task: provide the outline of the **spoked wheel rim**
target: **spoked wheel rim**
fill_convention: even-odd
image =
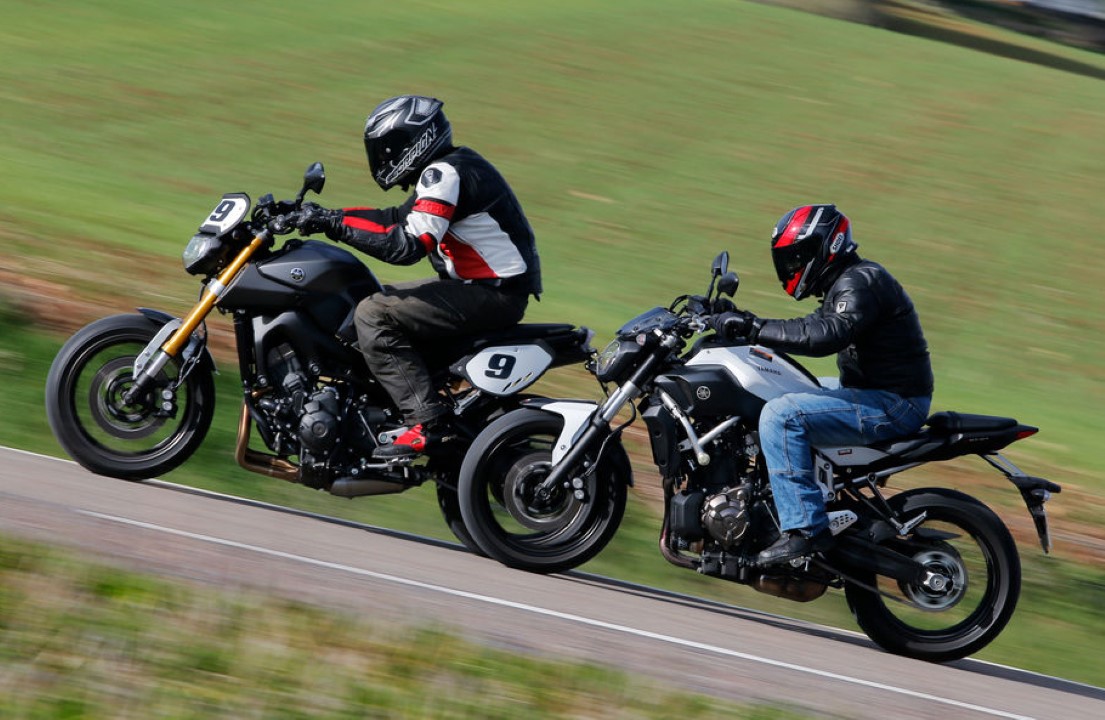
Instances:
[[[73,366],[68,378],[65,401],[72,410],[72,421],[86,441],[105,452],[123,457],[134,457],[152,455],[166,450],[181,441],[192,424],[192,403],[188,402],[189,386],[172,389],[177,380],[177,367],[169,362],[155,380],[153,387],[141,397],[128,402],[123,398],[133,384],[133,362],[145,344],[139,340],[116,338],[89,346]]]
[[[993,548],[970,529],[946,520],[926,521],[922,527],[944,533],[955,533],[956,537],[931,544],[923,543],[918,548],[914,542],[909,554],[925,568],[925,577],[921,582],[909,583],[878,576],[878,589],[888,595],[885,604],[888,612],[910,632],[935,638],[951,636],[978,623],[982,615],[990,612],[998,589],[998,578]]]
[[[942,612],[955,607],[966,596],[971,585],[969,578],[970,572],[959,553],[951,546],[941,542],[941,547],[920,551],[913,555],[913,559],[924,567],[926,576],[922,582],[914,583],[899,582],[898,586],[904,597],[920,608],[932,612]]]
[[[501,479],[488,482],[487,506],[504,539],[520,547],[537,548],[550,546],[554,548],[576,536],[587,525],[592,505],[579,499],[571,488],[556,487],[545,493],[539,488],[552,469],[552,446],[556,436],[544,433],[506,437],[495,450],[486,468],[492,473],[502,473]],[[580,489],[589,497],[594,498],[597,484],[593,472]]]
[[[146,438],[165,424],[165,417],[159,415],[153,401],[153,394],[149,393],[133,402],[127,402],[124,397],[134,384],[133,370],[134,356],[122,356],[106,362],[95,374],[88,388],[88,406],[92,420],[105,432],[114,438],[127,440]]]

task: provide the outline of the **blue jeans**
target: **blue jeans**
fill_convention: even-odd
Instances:
[[[765,405],[759,421],[759,435],[782,530],[803,530],[813,535],[829,526],[821,491],[815,482],[811,447],[864,445],[909,434],[919,429],[928,417],[930,397],[904,398],[889,391],[849,388],[837,388],[805,393],[791,393],[773,399]]]

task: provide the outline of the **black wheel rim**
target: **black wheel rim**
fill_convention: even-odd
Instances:
[[[63,406],[68,410],[67,422],[86,444],[102,455],[120,460],[143,460],[171,453],[188,438],[194,428],[198,409],[191,383],[185,382],[178,388],[173,387],[178,380],[178,367],[170,361],[157,377],[153,388],[142,397],[128,403],[122,398],[133,382],[133,362],[150,338],[133,333],[104,336],[83,349],[70,364],[61,390]]]
[[[558,487],[546,494],[540,494],[537,490],[551,468],[552,449],[556,436],[550,428],[519,428],[505,435],[491,450],[480,467],[481,485],[480,505],[496,536],[503,545],[527,555],[550,556],[564,553],[589,542],[594,533],[601,529],[602,499],[596,472],[584,478],[581,489],[586,500],[577,499],[573,488]]]
[[[899,582],[879,575],[878,586],[880,591],[891,596],[882,600],[888,615],[910,635],[935,641],[977,631],[989,625],[988,618],[993,615],[998,593],[1002,592],[1001,570],[996,559],[996,551],[983,533],[978,533],[967,523],[951,518],[935,518],[925,522],[923,527],[955,535],[952,539],[930,542],[916,540],[895,549],[911,556],[926,569],[926,581],[917,583]]]

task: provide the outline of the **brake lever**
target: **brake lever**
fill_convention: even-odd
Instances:
[[[281,235],[288,234],[294,231],[296,226],[295,221],[297,213],[293,212],[286,214],[272,217],[267,226],[271,232],[277,235]]]

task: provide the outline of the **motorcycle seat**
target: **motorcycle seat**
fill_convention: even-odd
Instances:
[[[591,332],[588,328],[565,323],[521,323],[502,330],[415,343],[415,348],[420,352],[432,369],[446,368],[463,356],[488,347],[503,345],[525,344],[540,341],[545,342],[554,355],[553,366],[581,363],[591,356],[587,341]]]
[[[934,430],[946,432],[980,432],[1002,430],[1014,427],[1018,424],[1015,419],[1006,417],[959,413],[947,411],[932,414],[925,423]]]
[[[870,445],[871,448],[887,454],[887,455],[900,456],[932,442],[932,439],[927,432],[922,431],[915,434],[874,443]]]
[[[497,344],[513,340],[527,340],[544,339],[562,336],[576,332],[576,326],[564,323],[521,323],[506,329],[478,335],[481,342],[485,341]]]
[[[498,331],[490,332],[467,338],[452,346],[457,356],[491,346],[500,345],[522,344],[540,340],[546,343],[555,355],[554,366],[583,362],[591,355],[588,341],[591,331],[584,326],[577,326],[561,323],[523,323]]]

